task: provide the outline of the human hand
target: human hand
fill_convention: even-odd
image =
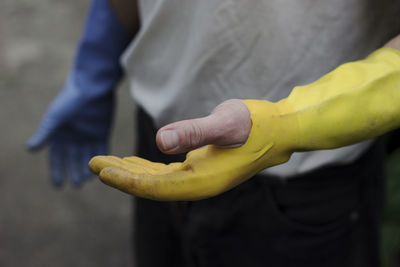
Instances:
[[[49,161],[50,175],[52,183],[56,187],[61,187],[69,175],[72,185],[77,187],[92,176],[87,166],[90,158],[96,155],[107,153],[107,140],[111,121],[113,106],[113,98],[111,93],[100,97],[93,98],[88,98],[82,95],[76,88],[74,84],[74,79],[70,78],[61,92],[53,102],[44,116],[37,130],[27,143],[28,149],[35,151],[40,149],[46,145],[49,145]]]
[[[242,146],[246,141],[250,132],[251,126],[250,114],[246,105],[241,101],[237,99],[232,99],[222,103],[215,108],[210,115],[202,118],[182,121],[172,123],[163,127],[157,132],[156,141],[158,146],[161,151],[167,154],[174,154],[187,152],[203,146],[212,144],[221,148],[230,148]]]
[[[87,167],[90,158],[95,155],[107,153],[107,143],[113,111],[113,92],[122,76],[122,72],[119,61],[121,55],[132,39],[132,33],[128,33],[114,14],[108,0],[92,0],[86,22],[85,29],[77,49],[74,65],[63,89],[51,105],[39,126],[37,131],[28,142],[28,149],[37,150],[46,144],[50,146],[49,160],[50,172],[53,184],[57,187],[61,187],[65,179],[69,176],[73,185],[79,186],[91,175]]]
[[[290,112],[290,107],[283,102],[273,103],[267,101],[247,100],[230,100],[218,106],[211,115],[204,118],[179,122],[168,125],[159,130],[157,137],[157,142],[161,150],[168,153],[176,153],[190,150],[184,162],[174,163],[168,165],[152,162],[136,157],[127,157],[122,159],[114,156],[98,156],[93,158],[89,164],[90,169],[105,183],[122,191],[141,197],[163,201],[194,200],[202,199],[214,196],[230,189],[248,179],[258,172],[267,167],[287,161],[292,153],[291,149],[295,146],[297,134],[296,121],[294,117],[284,115]],[[198,148],[208,143],[206,147]]]

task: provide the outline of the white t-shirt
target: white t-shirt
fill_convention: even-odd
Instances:
[[[345,62],[360,59],[379,47],[400,32],[400,1],[395,0],[212,0],[139,0],[140,13],[142,22],[141,30],[123,55],[122,62],[128,77],[134,100],[150,114],[159,127],[171,122],[208,115],[214,107],[223,101],[231,98],[248,99],[265,99],[271,101],[277,101],[288,96],[294,86],[310,83]],[[288,163],[265,170],[265,172],[284,177],[288,177],[330,164],[342,164],[351,162],[360,156],[371,142],[366,142],[338,149],[294,154]]]

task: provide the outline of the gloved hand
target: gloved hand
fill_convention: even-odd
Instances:
[[[27,143],[29,150],[36,150],[48,144],[50,148],[49,155],[49,162],[51,178],[54,186],[58,187],[62,186],[65,179],[69,174],[73,185],[78,186],[91,175],[86,165],[94,155],[107,153],[107,145],[112,117],[114,101],[114,95],[113,91],[122,76],[119,60],[120,56],[132,38],[123,28],[113,13],[107,0],[93,0],[87,18],[85,31],[79,44],[73,68],[62,90],[52,103],[45,114],[36,132]]]
[[[312,84],[295,88],[289,97],[276,103],[259,100],[243,100],[249,110],[252,126],[245,144],[237,148],[223,148],[213,145],[191,151],[184,162],[166,165],[152,162],[136,157],[119,158],[111,156],[97,156],[90,161],[89,166],[93,173],[98,174],[103,182],[122,191],[141,197],[158,200],[174,201],[181,200],[196,200],[214,196],[232,188],[248,179],[258,172],[265,168],[286,162],[294,151],[303,151],[336,148],[377,136],[400,126],[400,51],[384,47],[370,55],[367,59],[343,65]],[[179,140],[180,133],[170,140]],[[238,115],[233,111],[232,116],[234,121]]]
[[[243,182],[258,172],[264,169],[266,165],[270,166],[285,162],[289,159],[292,147],[296,145],[297,130],[295,117],[281,117],[281,108],[291,108],[284,105],[278,108],[275,104],[266,101],[246,100],[244,108],[248,107],[251,113],[247,112],[247,118],[252,128],[245,144],[236,148],[227,148],[211,145],[191,151],[187,155],[186,160],[182,163],[173,163],[168,165],[152,162],[136,157],[129,157],[122,159],[112,156],[96,156],[89,163],[90,168],[94,173],[99,174],[102,181],[107,184],[133,195],[146,198],[166,201],[189,200],[197,200],[213,196],[223,192]],[[237,113],[232,116],[242,116]],[[219,108],[223,110],[224,106]]]

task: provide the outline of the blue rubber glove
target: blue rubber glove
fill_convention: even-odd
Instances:
[[[122,76],[122,72],[119,62],[120,56],[130,42],[132,38],[125,30],[113,13],[109,4],[108,0],[93,0],[89,12],[86,23],[85,30],[78,47],[74,65],[68,77],[62,90],[52,103],[45,114],[36,132],[30,139],[27,145],[30,150],[38,150],[48,143],[49,147],[49,162],[51,179],[54,186],[61,187],[69,175],[74,186],[79,186],[91,175],[87,165],[91,157],[101,154],[107,154],[108,140],[112,118],[114,102],[114,89]]]

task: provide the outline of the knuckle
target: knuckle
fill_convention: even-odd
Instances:
[[[190,147],[191,148],[195,148],[201,146],[204,139],[204,132],[203,130],[197,123],[193,122],[189,124],[188,123],[188,127],[185,132],[186,133],[186,137],[185,140],[187,140],[186,146]]]

